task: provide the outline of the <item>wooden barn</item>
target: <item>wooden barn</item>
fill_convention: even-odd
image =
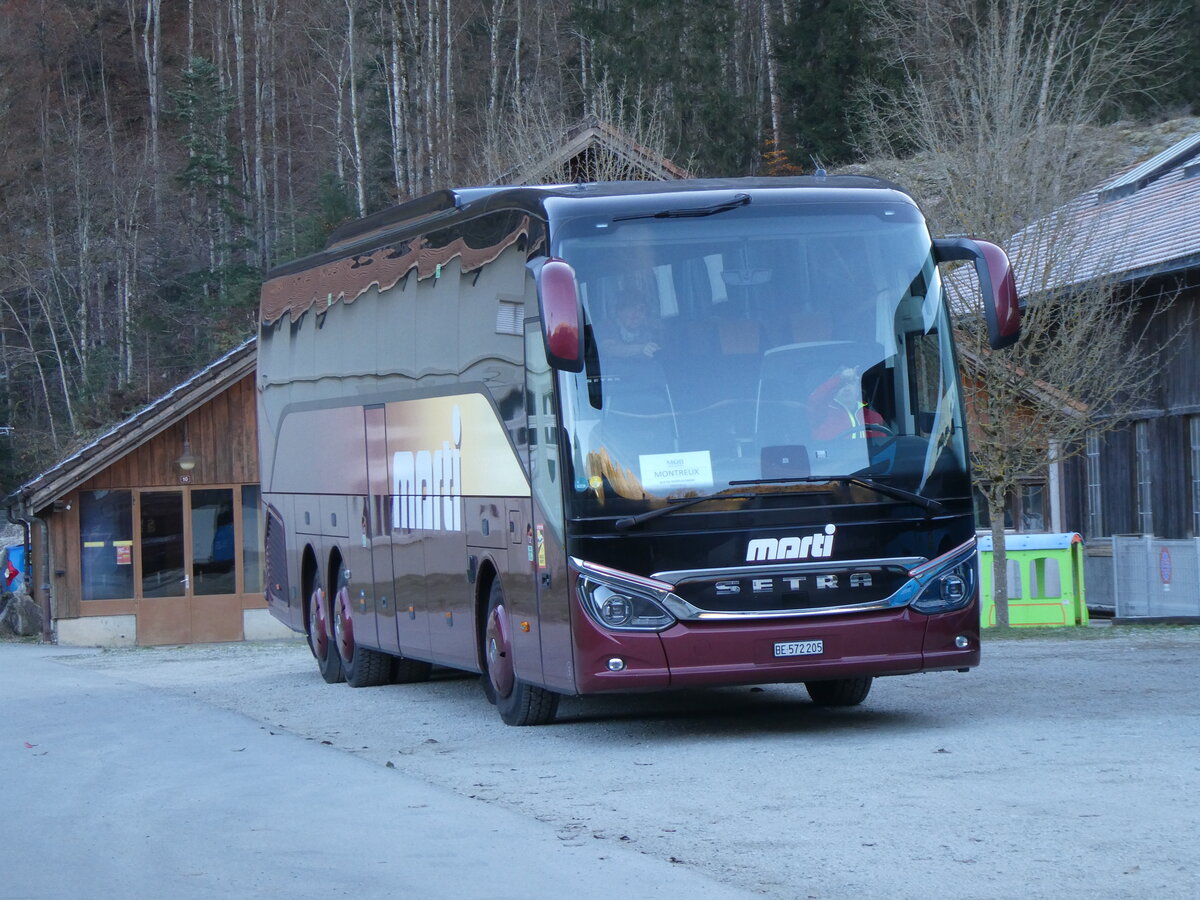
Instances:
[[[5,499],[11,516],[30,523],[33,598],[50,611],[57,642],[69,645],[154,645],[237,640],[291,635],[268,614],[262,593],[262,532],[257,466],[255,384],[256,341],[252,338],[66,459],[28,481]]]
[[[539,147],[535,156],[526,163],[500,175],[496,180],[496,184],[571,183],[576,181],[611,180],[675,180],[690,177],[688,172],[657,152],[637,142],[634,138],[606,122],[589,117],[568,128],[557,145],[547,152]]]
[[[1054,284],[1064,287],[1100,278],[1116,282],[1119,290],[1143,306],[1144,347],[1165,349],[1161,369],[1144,406],[1121,427],[1090,439],[1082,455],[1067,462],[1063,484],[1063,506],[1066,527],[1081,532],[1092,546],[1101,547],[1112,535],[1146,535],[1161,538],[1200,538],[1200,248],[1200,133],[1193,134],[1137,165],[1111,177],[1058,213],[1070,219],[1071,227],[1057,233],[1078,235],[1079,253],[1061,254],[1068,261]],[[1151,317],[1151,311],[1166,298],[1171,304],[1167,313]]]

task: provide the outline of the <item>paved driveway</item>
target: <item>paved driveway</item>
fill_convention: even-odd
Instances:
[[[801,686],[773,686],[563,701],[557,725],[524,729],[503,727],[472,678],[442,671],[428,684],[361,689],[323,684],[303,644],[234,645],[67,655],[34,647],[0,646],[0,684],[33,675],[16,692],[22,735],[4,721],[6,772],[22,772],[18,821],[37,823],[38,843],[67,864],[45,870],[59,880],[73,870],[107,884],[130,875],[142,889],[164,880],[205,890],[230,887],[384,896],[381,885],[417,885],[430,897],[502,896],[713,897],[740,890],[775,898],[1198,898],[1200,890],[1200,629],[1091,628],[1056,637],[987,640],[983,665],[975,671],[879,680],[862,708],[828,711],[810,705]]]
[[[50,648],[0,643],[0,771],[4,772],[0,898],[226,898],[295,897],[484,898],[739,897],[752,895],[715,882],[703,873],[611,844],[568,845],[551,826],[497,805],[478,802],[326,743],[268,727],[240,713],[222,709],[190,693],[146,686],[86,665],[60,665],[80,657]],[[150,653],[132,652],[120,658],[134,665],[170,666]]]

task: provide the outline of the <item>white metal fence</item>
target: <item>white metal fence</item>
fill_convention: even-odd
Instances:
[[[1168,540],[1145,536],[1114,536],[1112,540],[1111,577],[1112,603],[1116,618],[1200,617],[1200,538],[1184,540]],[[1093,586],[1101,587],[1101,579],[1093,580],[1092,567],[1088,568],[1087,592],[1091,595]],[[1090,595],[1086,600],[1091,607],[1093,599]]]

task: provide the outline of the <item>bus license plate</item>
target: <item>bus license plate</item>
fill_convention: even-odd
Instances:
[[[810,641],[778,642],[774,644],[774,654],[775,658],[823,654],[823,640],[808,640]]]

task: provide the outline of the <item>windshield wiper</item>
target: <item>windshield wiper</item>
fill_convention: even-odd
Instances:
[[[818,483],[835,482],[863,487],[892,498],[907,501],[919,506],[926,511],[927,515],[943,514],[947,509],[942,503],[926,496],[887,484],[865,476],[851,475],[811,475],[780,478],[739,481],[730,482],[731,485],[755,484]]]
[[[626,530],[649,520],[674,513],[686,508],[706,501],[720,499],[748,499],[758,495],[747,493],[716,493],[673,501],[668,501],[671,505],[657,508],[632,516],[619,518],[614,522],[614,527],[621,530]]]
[[[672,218],[704,217],[724,212],[750,204],[752,199],[750,195],[745,193],[739,193],[730,200],[723,203],[702,207],[663,210],[658,212],[614,217],[613,222],[618,222],[649,218],[663,219]]]

